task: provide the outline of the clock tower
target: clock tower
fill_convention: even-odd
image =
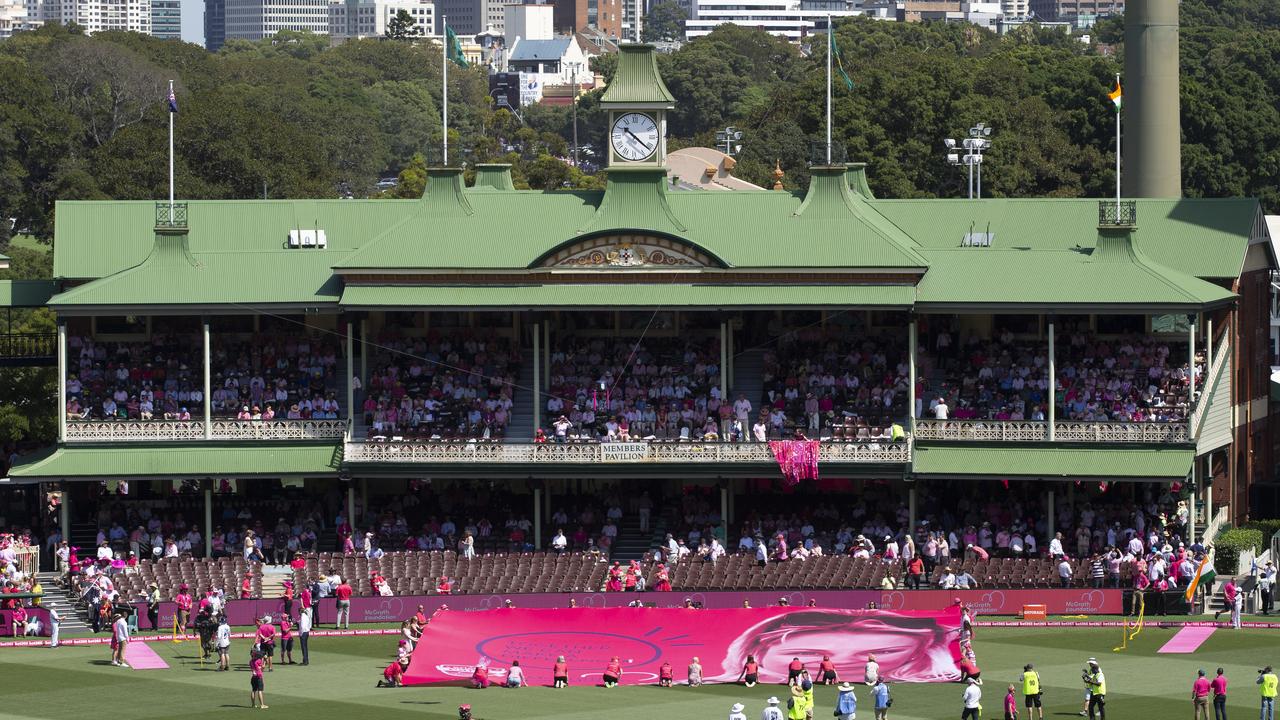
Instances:
[[[606,140],[608,147],[608,165],[610,169],[633,168],[664,168],[666,152],[667,114],[674,106],[674,99],[658,72],[653,46],[646,44],[626,44],[620,46],[615,76],[601,99],[601,104],[608,112],[609,123]]]

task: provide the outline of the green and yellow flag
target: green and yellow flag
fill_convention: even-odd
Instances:
[[[854,83],[843,67],[843,61],[842,54],[837,45],[833,31],[829,28],[828,32],[829,42],[829,52],[831,55],[840,76],[849,91],[854,88]]]
[[[460,40],[456,35],[451,28],[446,27],[446,53],[449,59],[460,67],[468,67],[469,65],[463,53]]]

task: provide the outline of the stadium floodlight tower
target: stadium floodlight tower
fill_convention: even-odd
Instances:
[[[742,132],[731,126],[725,128],[725,130],[716,132],[716,138],[717,144],[722,143],[724,144],[726,155],[734,156],[741,151],[742,145],[740,142],[743,136]]]
[[[992,128],[983,122],[979,122],[968,130],[969,137],[962,139],[959,143],[954,139],[950,138],[944,139],[944,144],[947,150],[946,158],[949,164],[956,166],[964,165],[968,167],[969,182],[968,197],[972,200],[975,196],[975,166],[977,170],[977,197],[981,199],[981,171],[983,160],[983,152],[991,147]],[[962,149],[966,152],[962,156],[957,149]]]

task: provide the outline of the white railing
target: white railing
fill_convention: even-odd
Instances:
[[[1191,443],[1188,423],[1183,422],[1157,423],[1095,422],[1068,422],[1055,422],[1055,440],[1061,442],[1133,443],[1166,444]]]
[[[67,422],[66,436],[67,442],[131,442],[205,439],[205,427],[203,421],[119,421]],[[339,439],[345,436],[346,420],[280,420],[262,421],[240,420],[213,420],[210,426],[210,440],[288,440]]]
[[[1021,442],[1033,442],[1048,441],[1048,423],[1041,421],[956,420],[937,420],[921,419],[916,422],[914,437],[919,440]],[[1188,425],[1184,423],[1067,422],[1054,423],[1055,441],[1064,442],[1177,444],[1191,442]]]
[[[87,422],[67,422],[66,437],[67,442],[185,440],[198,440],[204,438],[204,423],[199,421],[91,421]]]
[[[1215,348],[1215,355],[1211,361],[1202,385],[1203,390],[1197,397],[1197,401],[1191,415],[1191,436],[1198,439],[1201,423],[1214,394],[1215,386],[1225,366],[1230,353],[1230,343],[1227,333],[1222,334],[1223,341]]]
[[[538,463],[605,464],[648,463],[673,464],[722,463],[772,463],[776,460],[766,443],[742,443],[664,442],[539,444],[494,442],[349,442],[345,448],[344,462],[369,463]],[[823,442],[820,447],[819,463],[907,463],[910,459],[910,442]]]
[[[347,420],[331,419],[329,420],[292,420],[276,421],[214,420],[211,425],[211,439],[253,439],[276,440],[337,439],[344,438]]]
[[[914,437],[918,440],[1013,441],[1047,441],[1047,423],[1034,421],[968,420],[933,420],[923,419],[917,420],[914,431]]]

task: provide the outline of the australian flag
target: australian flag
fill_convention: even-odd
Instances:
[[[174,114],[178,113],[178,109],[176,97],[172,89],[171,89],[168,95],[167,102],[168,102],[169,112],[174,113]]]

